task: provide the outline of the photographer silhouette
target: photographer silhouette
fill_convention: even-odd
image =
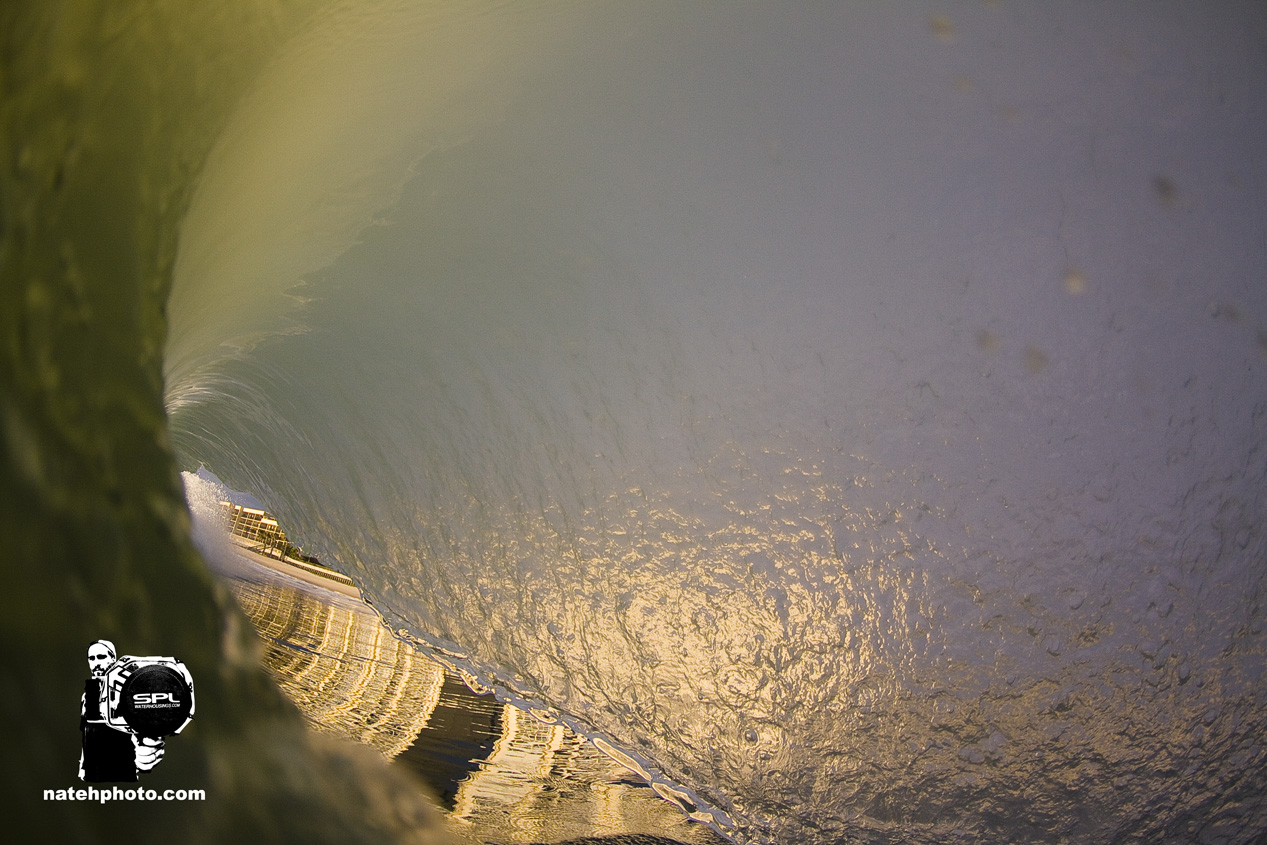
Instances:
[[[109,674],[118,662],[114,645],[108,640],[98,640],[88,648],[88,659],[91,676],[85,683],[85,690],[81,703],[81,722],[82,748],[79,770],[79,778],[86,782],[136,782],[140,771],[149,771],[161,760],[164,752],[164,740],[158,737],[143,737],[131,730],[111,723],[110,715],[118,706],[119,691],[109,683]]]

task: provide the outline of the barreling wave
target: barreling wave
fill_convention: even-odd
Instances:
[[[698,5],[669,8],[537,6],[329,11],[275,58],[218,139],[184,219],[169,308],[167,402],[176,452],[259,496],[318,554],[354,575],[392,625],[526,706],[570,722],[738,842],[939,841],[956,834],[991,841],[1149,841],[1208,833],[1243,839],[1267,820],[1262,773],[1264,477],[1261,341],[1208,321],[1208,292],[1185,281],[1194,261],[1213,260],[1221,297],[1258,316],[1267,311],[1231,257],[1213,258],[1145,189],[1123,201],[1141,229],[1176,234],[1172,246],[1109,245],[1065,231],[1060,191],[1079,186],[1087,220],[1119,219],[1094,161],[1047,169],[1048,151],[1086,147],[1100,121],[1119,121],[1117,85],[1154,108],[1187,108],[1239,131],[1236,117],[1195,89],[1137,90],[1114,68],[1050,101],[1038,82],[1023,138],[1007,138],[981,111],[951,106],[937,39],[895,13]],[[1008,215],[974,205],[977,191],[1020,179]],[[1166,266],[1165,295],[1107,281],[1111,274],[1142,276]],[[1024,56],[1025,25],[994,22],[1009,50]],[[877,52],[860,33],[875,30],[903,45],[897,56]],[[1105,280],[1091,292],[1068,254]],[[977,166],[994,154],[1011,178]],[[1213,64],[1242,98],[1229,65]],[[871,66],[895,75],[870,84]]]
[[[393,771],[372,751],[311,736],[257,662],[250,625],[213,581],[190,540],[190,519],[169,443],[162,394],[165,308],[180,225],[197,174],[238,99],[275,51],[302,27],[318,2],[246,2],[177,8],[164,3],[85,3],[14,2],[0,7],[0,150],[0,507],[5,567],[2,713],[11,730],[2,778],[9,838],[34,841],[220,842],[253,839],[317,842],[449,841],[449,833],[414,781]],[[73,782],[81,749],[76,720],[87,643],[111,639],[123,653],[178,655],[196,680],[200,705],[198,722],[169,747],[162,767],[146,775],[146,788],[203,791],[205,802],[150,807],[74,802],[54,808],[39,799],[43,789]]]

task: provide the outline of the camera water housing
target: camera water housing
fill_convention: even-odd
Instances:
[[[146,738],[155,739],[179,733],[192,719],[194,712],[194,691],[192,677],[182,662],[170,657],[146,657],[122,656],[105,675],[106,699],[106,722],[116,728]]]

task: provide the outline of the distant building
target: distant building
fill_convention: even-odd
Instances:
[[[224,513],[226,526],[233,535],[246,540],[254,546],[254,551],[280,559],[287,558],[312,564],[320,564],[317,558],[304,554],[301,549],[291,544],[275,518],[264,510],[244,506],[221,500],[220,505]]]

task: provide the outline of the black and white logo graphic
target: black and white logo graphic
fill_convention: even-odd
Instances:
[[[194,693],[192,676],[181,662],[171,657],[117,657],[113,643],[100,639],[89,647],[88,658],[91,677],[86,682],[81,708],[82,751],[78,776],[85,782],[135,782],[142,771],[149,771],[161,761],[165,748],[164,738],[179,733],[192,719],[194,712]]]

